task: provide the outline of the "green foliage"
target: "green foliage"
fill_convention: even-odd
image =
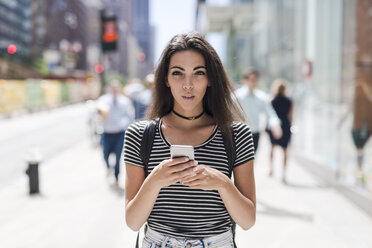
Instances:
[[[42,57],[38,58],[37,57],[35,64],[34,63],[33,67],[36,71],[42,75],[48,75],[49,72],[48,67],[45,61]]]

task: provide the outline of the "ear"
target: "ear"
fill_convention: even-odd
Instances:
[[[168,80],[167,82],[166,80],[165,85],[168,87],[170,87]]]

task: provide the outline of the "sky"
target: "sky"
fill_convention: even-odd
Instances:
[[[149,0],[150,6],[150,22],[155,28],[155,41],[154,64],[156,65],[165,46],[174,35],[194,30],[195,26],[195,17],[197,0]],[[206,34],[207,41],[208,40],[217,52],[221,60],[224,62],[226,57],[226,50],[224,45],[226,42],[224,35],[215,33]],[[230,0],[213,0],[213,5],[218,6],[225,6],[229,4]]]
[[[155,44],[154,61],[156,65],[160,57],[161,53],[169,41],[173,36],[177,34],[182,33],[189,31],[194,30],[195,22],[196,0],[150,0],[150,22],[155,28]]]

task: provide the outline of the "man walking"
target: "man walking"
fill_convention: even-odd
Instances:
[[[115,80],[109,83],[109,92],[98,99],[98,103],[102,106],[105,106],[104,111],[98,111],[101,113],[103,124],[102,142],[104,159],[108,170],[108,176],[110,173],[111,167],[109,161],[110,154],[114,153],[116,161],[114,169],[115,181],[115,186],[119,186],[120,161],[124,138],[125,131],[130,124],[134,121],[134,108],[132,103],[129,98],[121,94],[121,86],[119,81]]]
[[[256,89],[257,81],[259,77],[259,73],[256,69],[250,68],[244,72],[242,77],[241,82],[244,85],[236,91],[236,95],[244,111],[247,123],[252,131],[255,153],[257,149],[261,130],[263,125],[262,126],[260,122],[261,116],[265,116],[266,118],[267,125],[271,130],[273,134],[276,138],[280,138],[282,134],[282,131],[280,127],[280,121],[271,105],[268,101],[267,96],[263,91]]]

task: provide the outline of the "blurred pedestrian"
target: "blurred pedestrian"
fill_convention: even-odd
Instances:
[[[243,115],[232,98],[232,86],[217,54],[204,37],[195,32],[175,36],[166,47],[155,73],[155,87],[154,98],[149,114],[149,118],[156,118],[153,135],[153,143],[147,164],[141,159],[142,151],[142,140],[149,137],[148,133],[144,134],[145,128],[155,122],[139,121],[128,128],[124,148],[124,159],[126,166],[126,182],[125,193],[127,226],[136,231],[147,221],[147,228],[142,248],[155,247],[234,247],[232,230],[235,222],[247,231],[255,222],[255,189],[253,160],[254,154],[252,135],[248,126],[237,120],[244,120]],[[192,146],[196,159],[190,161],[187,157],[170,158],[170,148],[172,144]],[[234,161],[230,164],[228,159],[235,156]],[[229,178],[232,172],[234,176],[234,182]],[[233,139],[237,141],[232,148]],[[223,149],[227,146],[234,149]],[[236,153],[231,155],[230,150]]]
[[[146,111],[147,111],[151,104],[153,99],[154,83],[154,75],[152,72],[145,77],[145,84],[146,88],[145,89],[141,94],[142,102],[144,105],[144,112],[142,113],[143,117],[146,115]]]
[[[282,131],[280,127],[280,121],[274,110],[268,100],[268,97],[266,93],[256,88],[259,75],[259,71],[253,68],[248,68],[243,74],[241,82],[244,85],[236,91],[236,96],[240,103],[244,111],[246,120],[249,127],[251,128],[254,142],[254,148],[256,152],[258,147],[259,141],[260,133],[265,125],[260,124],[261,116],[266,116],[266,125],[272,130],[273,134],[276,138],[280,138],[282,134]]]
[[[280,120],[282,132],[282,136],[280,138],[276,138],[270,128],[268,131],[271,143],[270,162],[269,176],[273,176],[274,148],[277,146],[281,147],[283,151],[283,168],[282,179],[283,183],[286,183],[287,153],[287,148],[290,141],[291,135],[291,129],[293,113],[293,103],[291,99],[286,96],[286,92],[287,84],[286,80],[282,79],[276,79],[272,85],[272,92],[274,96],[271,103],[276,113]]]
[[[142,84],[140,79],[138,78],[133,78],[128,81],[128,83],[124,89],[124,93],[131,99],[134,106],[135,112],[135,120],[139,120],[143,118],[144,118],[146,110],[147,110],[148,104],[146,97],[144,93],[146,90],[145,86]]]
[[[352,130],[352,136],[354,144],[357,150],[357,159],[356,180],[356,184],[365,184],[365,179],[363,171],[364,149],[365,145],[372,134],[372,89],[368,86],[367,82],[362,79],[357,79],[354,94],[355,94],[354,99],[353,125]]]
[[[108,170],[107,172],[110,176],[112,169],[109,160],[110,154],[115,154],[115,163],[114,167],[115,185],[119,186],[120,161],[124,138],[124,134],[127,128],[134,120],[134,108],[129,98],[121,94],[121,86],[120,81],[114,80],[109,83],[108,93],[101,96],[98,100],[97,106],[99,106],[98,111],[101,114],[103,130],[102,139],[102,143],[104,159]]]

